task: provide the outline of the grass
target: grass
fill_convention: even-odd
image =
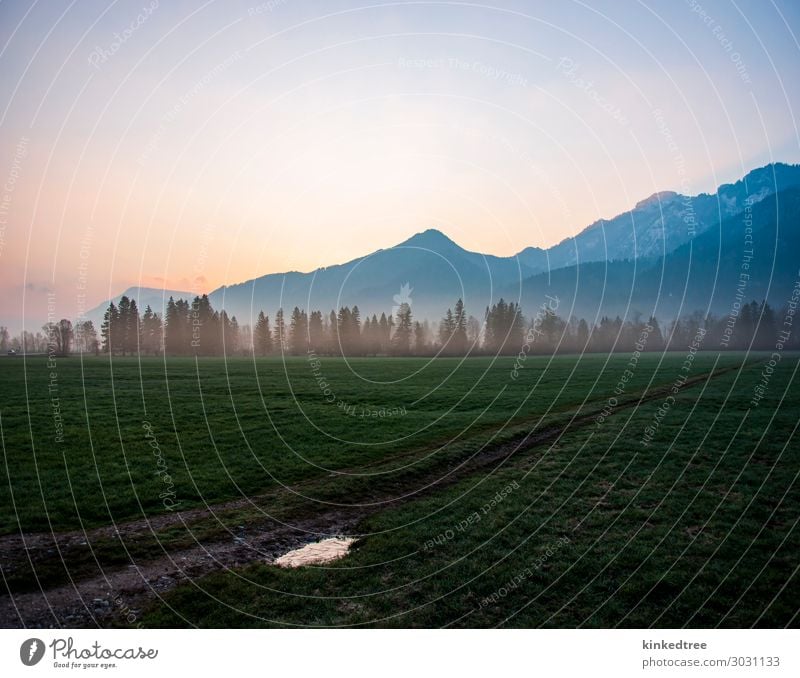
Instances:
[[[361,529],[368,534],[350,556],[328,567],[283,570],[261,564],[238,572],[213,575],[173,592],[145,618],[152,625],[246,626],[250,625],[507,626],[781,626],[795,623],[798,606],[797,556],[798,458],[790,438],[797,422],[798,391],[789,381],[796,362],[771,381],[776,396],[787,393],[779,410],[763,407],[748,411],[746,396],[758,381],[760,368],[726,374],[699,390],[682,392],[661,427],[659,443],[644,449],[637,443],[661,401],[610,418],[599,428],[587,427],[568,434],[555,445],[512,460],[489,475],[471,478],[432,497],[371,517]],[[516,485],[498,504],[486,511],[493,498]]]
[[[0,533],[86,528],[166,512],[162,495],[167,488],[142,422],[150,424],[180,509],[215,503],[413,453],[428,454],[431,448],[573,409],[584,401],[606,399],[628,358],[592,356],[531,359],[516,381],[510,378],[510,359],[438,360],[324,360],[319,370],[337,400],[329,403],[307,360],[301,358],[252,360],[183,359],[157,360],[73,358],[59,360],[55,371],[48,368],[45,359],[0,359],[0,411],[4,444],[4,477],[0,479],[0,505],[11,508],[0,515]],[[629,391],[672,379],[674,357],[656,370],[659,356],[645,356]],[[64,425],[63,443],[57,442],[51,396],[56,395]],[[362,406],[390,411],[402,408],[405,414],[379,418],[359,416]],[[697,372],[709,369],[715,359],[704,355],[696,365]],[[719,365],[734,364],[740,358],[724,355]],[[347,414],[338,403],[356,407],[356,415]],[[50,374],[55,372],[57,391],[50,393]],[[403,456],[397,465],[409,463]]]
[[[144,360],[66,359],[57,364],[58,393],[64,424],[64,444],[56,443],[45,361],[0,360],[0,393],[6,476],[0,486],[3,532],[74,529],[164,513],[163,487],[141,422],[151,423],[182,509],[258,494],[270,512],[290,520],[331,503],[357,503],[422,486],[448,472],[487,444],[519,439],[526,432],[564,425],[565,433],[433,490],[367,513],[357,528],[361,536],[350,556],[326,567],[285,570],[262,564],[207,576],[175,589],[143,616],[147,626],[250,626],[497,626],[733,626],[797,624],[797,459],[795,432],[800,395],[793,380],[798,358],[786,354],[771,378],[766,396],[755,409],[749,403],[763,367],[753,355],[743,369],[732,369],[679,391],[648,448],[641,445],[642,434],[663,407],[664,395],[615,412],[598,425],[592,416],[568,426],[575,412],[596,415],[614,392],[630,356],[529,358],[517,381],[510,378],[510,360],[323,360],[319,370],[335,399],[329,403],[307,360]],[[685,355],[644,355],[618,400],[631,400],[675,382]],[[188,527],[166,527],[153,538],[125,543],[135,558],[150,558],[164,542],[175,546],[221,531],[217,520],[199,518]],[[689,377],[742,365],[743,355],[702,353],[696,356]],[[105,565],[124,564],[129,557],[112,538],[95,544]],[[350,406],[401,411],[394,416],[361,418],[344,412]],[[224,517],[227,524],[248,523],[254,516],[244,507]],[[64,579],[61,564],[36,569],[56,583]],[[279,492],[282,483],[302,488],[309,500]],[[24,575],[14,585],[28,587]],[[76,555],[70,569],[82,566]]]

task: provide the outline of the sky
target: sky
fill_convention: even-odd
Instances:
[[[1,0],[0,13],[0,325],[37,330],[47,312],[71,318],[134,285],[203,292],[272,272],[316,269],[396,244],[420,231],[436,227],[467,249],[506,256],[530,246],[551,246],[601,218],[615,216],[656,191],[708,192],[772,161],[800,162],[797,111],[800,100],[800,3],[788,1],[529,2],[360,2],[333,0],[62,2]]]

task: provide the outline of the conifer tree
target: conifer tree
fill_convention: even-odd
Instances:
[[[317,352],[324,350],[325,340],[325,335],[322,315],[321,311],[313,311],[310,315],[308,321],[308,339],[309,345],[308,349]]]
[[[412,332],[412,316],[411,309],[408,303],[402,303],[398,309],[396,327],[392,341],[393,352],[398,355],[407,355],[410,353]]]
[[[439,340],[443,352],[448,353],[452,353],[452,343],[455,326],[455,322],[452,309],[448,308],[445,315],[439,323]]]
[[[104,314],[104,319],[101,328],[102,352],[111,354],[116,347],[115,345],[117,340],[115,336],[118,331],[119,321],[119,313],[118,309],[112,301]]]
[[[457,355],[462,355],[466,354],[468,345],[467,332],[467,317],[462,299],[459,298],[456,303],[453,315],[453,324],[452,347],[453,352]]]
[[[272,351],[273,347],[272,336],[269,325],[269,319],[261,310],[257,318],[254,333],[254,349],[257,355],[264,356],[269,355]]]
[[[379,331],[378,335],[379,351],[382,353],[386,353],[389,349],[391,337],[391,329],[385,313],[382,313],[379,322]]]
[[[414,322],[414,352],[418,355],[423,355],[426,351],[426,338],[425,329],[419,321]]]
[[[300,355],[307,353],[308,339],[308,321],[306,313],[295,306],[290,319],[290,350],[293,355]]]
[[[278,351],[282,354],[288,352],[287,340],[288,340],[284,318],[284,313],[282,308],[279,308],[275,316],[274,343]]]

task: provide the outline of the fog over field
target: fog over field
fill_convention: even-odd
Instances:
[[[308,0],[77,3],[0,0],[0,618],[0,674],[59,671],[211,675],[252,673],[348,676],[631,675],[653,670],[796,675],[800,623],[798,441],[800,342],[800,79],[800,5],[788,0],[576,1],[562,3]]]

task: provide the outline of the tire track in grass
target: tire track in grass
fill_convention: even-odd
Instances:
[[[530,451],[594,422],[602,407],[572,417],[567,423],[556,422],[496,444],[489,440],[464,459],[447,459],[430,469],[422,480],[417,473],[384,484],[380,502],[346,507],[327,505],[290,525],[273,519],[265,522],[263,513],[254,513],[255,522],[236,514],[253,508],[254,503],[280,500],[281,490],[254,498],[247,497],[205,508],[190,509],[174,515],[162,515],[82,532],[24,535],[0,536],[0,565],[8,593],[0,597],[0,627],[50,626],[55,615],[61,625],[76,627],[114,622],[116,611],[108,599],[122,595],[128,609],[141,609],[159,595],[183,582],[223,569],[243,567],[255,562],[271,562],[287,551],[322,537],[350,534],[362,520],[385,509],[388,503],[395,505],[409,502],[451,485],[486,468],[501,463],[516,454]],[[169,544],[162,541],[155,530],[169,531],[179,527],[190,533],[213,513],[219,520],[226,517],[248,529],[254,536],[230,540],[228,531],[205,536],[203,544],[193,535],[194,546],[182,546],[167,555],[148,559],[146,552],[140,563],[126,562],[96,570],[61,572],[61,577],[73,579],[68,585],[57,582],[33,591],[20,590],[8,576],[16,566],[11,554],[22,555],[36,566],[51,566],[53,541],[68,553],[87,554],[87,541],[113,546],[114,541],[152,536],[163,550]],[[617,405],[616,410],[635,407],[663,397],[672,386],[667,384],[651,390],[632,394]],[[682,390],[754,364],[762,361],[751,361],[700,374],[687,380]],[[314,479],[298,484],[312,488],[325,483],[327,479]]]

